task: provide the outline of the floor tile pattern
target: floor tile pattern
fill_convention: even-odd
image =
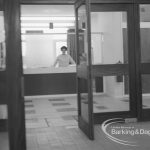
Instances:
[[[100,125],[95,125],[94,129],[95,131],[95,141],[90,141],[81,131],[78,127],[77,108],[77,101],[76,97],[68,97],[64,98],[57,98],[41,99],[25,100],[26,124],[27,149],[28,150],[149,150],[150,148],[149,142],[150,136],[143,136],[143,139],[140,139],[140,137],[135,138],[134,136],[128,138],[132,140],[136,140],[139,144],[143,142],[143,147],[132,147],[116,143],[107,138],[107,137],[102,131]],[[98,98],[94,99],[95,103],[94,104],[94,109],[101,111],[109,111],[110,107],[117,108],[116,104],[117,102],[112,103],[112,99],[105,98],[104,96],[101,102]],[[0,149],[4,150],[8,150],[8,147],[4,146],[3,147],[4,143],[9,143],[4,141],[4,139],[8,139],[8,135],[0,133]],[[150,127],[150,122],[143,122],[145,123],[139,122],[141,123],[132,123],[131,126],[135,125],[134,126],[138,128],[142,128],[149,129]],[[123,101],[118,101],[118,105],[121,105],[120,108],[125,107],[129,104]],[[62,109],[64,111],[58,111]],[[148,105],[143,104],[146,106]],[[99,97],[102,98],[102,96]],[[106,104],[107,101],[107,106]]]

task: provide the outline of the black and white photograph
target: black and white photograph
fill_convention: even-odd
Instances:
[[[150,150],[150,131],[150,0],[0,0],[0,150]]]

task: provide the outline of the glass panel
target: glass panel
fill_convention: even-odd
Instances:
[[[144,63],[150,63],[150,5],[140,5],[140,25],[141,41],[141,62]]]
[[[78,12],[78,27],[79,35],[78,39],[79,45],[79,65],[83,66],[81,67],[86,67],[88,63],[88,59],[87,55],[88,57],[87,44],[87,31],[86,27],[87,29],[86,18],[86,10],[85,5],[81,5],[83,6],[79,7]],[[88,84],[88,80],[80,78],[79,81],[79,88],[81,104],[81,115],[83,120],[84,118],[84,121],[89,122],[89,116],[88,112],[89,114],[88,107],[88,90],[87,88]],[[83,73],[86,75],[86,72]]]
[[[140,26],[141,42],[141,63],[150,63],[150,48],[149,50],[150,44],[150,15],[149,17],[150,11],[150,5],[140,5]],[[143,109],[145,109],[150,108],[150,75],[142,75],[141,80],[142,78],[142,97]]]
[[[0,104],[0,146],[2,150],[9,150],[9,145],[8,130],[8,121],[7,120],[8,118],[7,113],[8,115],[7,110],[7,105],[2,104],[1,106]]]
[[[86,56],[88,56],[87,43],[87,26],[86,21],[87,23],[86,16],[86,10],[85,5],[82,5],[78,10],[78,27],[79,37],[78,42],[79,40],[79,64],[83,64],[87,65],[88,61],[88,57]]]
[[[31,70],[35,73],[36,73],[36,69],[43,71],[47,70],[45,69],[52,70],[57,70],[53,67],[60,67],[58,66],[68,67],[68,66],[75,70],[75,62],[76,58],[75,51],[75,22],[74,9],[72,5],[22,5],[21,8],[21,22],[22,44],[22,48],[23,62],[24,72],[27,72]],[[64,55],[62,56],[63,51],[62,53],[61,47],[63,46],[67,47],[67,52],[65,48],[65,54],[69,54],[68,55]],[[62,68],[62,72],[64,71]]]
[[[84,121],[89,122],[88,106],[88,93],[87,84],[87,80],[85,79],[79,79],[80,94],[81,106],[81,115],[83,120],[84,118]]]
[[[76,90],[75,85],[76,78],[75,77],[76,71],[76,67],[74,64],[63,68],[57,66],[61,63],[57,63],[55,68],[54,63],[57,57],[58,56],[62,55],[61,47],[63,46],[67,46],[67,52],[64,54],[68,54],[75,60],[74,54],[75,44],[75,24],[74,5],[21,5],[21,22],[22,44],[22,49],[25,84],[30,86],[25,86],[25,96],[38,94],[39,95],[44,94],[50,97],[39,99],[25,99],[25,116],[27,144],[27,150],[36,149],[60,149],[63,147],[62,138],[62,133],[66,136],[67,129],[71,126],[77,126],[77,112],[77,100],[76,96],[71,98],[65,97],[60,97],[59,94],[69,94],[70,92],[75,94]],[[30,73],[31,81],[33,77],[36,81],[34,81],[30,84],[30,82],[27,78]],[[61,59],[64,63],[66,59],[62,59],[67,55],[63,55],[64,57]],[[31,85],[35,82],[37,86],[35,87]],[[28,89],[33,92],[28,93]],[[58,95],[54,97],[49,95]],[[69,135],[67,135],[68,140],[69,139]],[[54,81],[52,84],[52,80]]]
[[[4,16],[3,11],[0,11],[0,71],[4,70],[6,67],[6,63],[5,65],[6,59],[5,61],[6,56],[5,41],[5,37],[4,22]]]
[[[142,75],[142,99],[143,109],[145,109],[150,108],[150,75]]]
[[[96,83],[98,84],[96,86],[95,90],[93,90],[93,99],[94,109],[94,113],[105,112],[112,112],[125,111],[129,111],[129,97],[128,92],[126,88],[129,85],[125,85],[128,79],[128,76],[123,76],[119,75],[121,76],[107,76],[99,77],[99,81],[97,77],[94,83]],[[100,82],[98,83],[97,82]]]
[[[92,64],[111,64],[124,63],[128,63],[128,53],[127,34],[127,21],[126,23],[127,17],[127,13],[125,12],[91,12],[91,39],[92,47],[91,45],[92,60]]]
[[[91,42],[92,44],[91,48],[92,58],[92,63],[93,65],[100,64],[123,64],[128,63],[128,46],[127,25],[127,12],[91,12]],[[102,112],[108,112],[125,111],[129,111],[129,76],[115,75],[117,76],[108,76],[98,77],[94,79],[93,80],[93,97],[94,111],[95,113]]]
[[[5,65],[6,59],[5,61],[6,57],[5,41],[5,37],[4,22],[4,12],[2,11],[0,11],[0,149],[3,150],[9,150],[9,146],[8,129],[8,117],[6,101],[6,73],[5,68],[6,70],[6,63]]]

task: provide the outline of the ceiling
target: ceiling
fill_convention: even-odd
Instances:
[[[21,16],[74,16],[74,6],[72,5],[22,5],[21,8]]]
[[[45,33],[66,33],[69,28],[74,27],[75,16],[74,11],[74,6],[72,5],[21,5],[21,25],[22,33],[24,33],[27,31],[41,31]],[[52,24],[52,28],[50,27],[50,23]]]

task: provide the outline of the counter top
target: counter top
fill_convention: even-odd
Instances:
[[[24,74],[47,74],[62,73],[75,73],[76,71],[76,66],[69,66],[67,67],[48,67],[34,68],[25,68],[24,70]]]

